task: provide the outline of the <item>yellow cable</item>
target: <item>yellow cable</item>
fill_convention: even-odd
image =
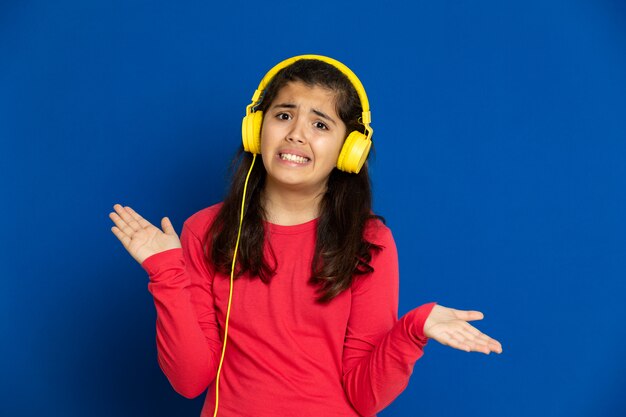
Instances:
[[[242,226],[244,214],[245,200],[248,182],[251,173],[256,159],[256,154],[253,154],[253,159],[245,180],[240,215],[240,219],[236,243],[231,267],[230,284],[229,297],[226,317],[224,339],[223,347],[216,377],[216,385],[215,408],[213,417],[217,417],[219,398],[219,382],[227,341],[231,303],[233,291],[234,277],[234,272],[236,261]]]

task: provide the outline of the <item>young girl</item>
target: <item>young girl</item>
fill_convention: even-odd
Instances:
[[[459,350],[501,353],[501,344],[467,323],[483,317],[481,312],[456,310],[430,303],[417,307],[398,320],[398,269],[396,248],[391,233],[378,216],[372,215],[370,182],[365,161],[370,145],[369,106],[365,92],[355,75],[341,63],[322,56],[291,57],[271,70],[261,83],[242,126],[245,148],[225,201],[197,212],[185,222],[179,239],[167,216],[161,220],[162,231],[130,208],[116,204],[110,217],[115,224],[112,232],[149,275],[148,288],[154,298],[157,314],[158,362],[175,390],[185,397],[194,398],[209,388],[201,416],[286,416],[372,416],[392,402],[406,387],[415,362],[420,358],[429,337]],[[253,163],[259,153],[263,163]]]

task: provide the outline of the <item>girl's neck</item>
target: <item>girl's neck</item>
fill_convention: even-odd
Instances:
[[[266,183],[262,196],[262,202],[266,216],[266,220],[275,224],[288,226],[305,223],[318,217],[320,204],[325,190],[305,193],[300,190],[286,190],[282,188],[278,190]]]

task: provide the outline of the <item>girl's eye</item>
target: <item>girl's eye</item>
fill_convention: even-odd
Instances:
[[[315,122],[315,127],[322,130],[328,130],[328,129],[327,125],[322,122],[317,121],[319,122]]]
[[[289,120],[290,117],[289,114],[285,113],[279,113],[276,117],[281,120]]]

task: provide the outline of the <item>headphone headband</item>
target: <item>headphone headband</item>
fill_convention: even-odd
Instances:
[[[320,55],[308,54],[296,56],[283,60],[270,69],[263,78],[252,97],[252,103],[246,107],[246,115],[250,115],[253,108],[257,106],[260,102],[264,91],[277,73],[283,69],[299,60],[306,59],[310,59],[319,60],[331,65],[344,74],[349,80],[357,92],[361,103],[362,111],[361,120],[366,130],[366,138],[370,140],[374,130],[370,127],[371,119],[371,114],[369,106],[369,102],[364,87],[354,72],[349,69],[346,65],[332,58]]]

